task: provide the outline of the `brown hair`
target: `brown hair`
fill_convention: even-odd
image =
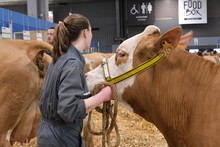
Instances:
[[[51,29],[55,29],[55,27],[52,27],[48,28],[48,30]]]
[[[65,53],[66,53],[72,41],[73,41],[77,40],[82,30],[87,29],[89,29],[90,24],[88,20],[85,16],[78,14],[73,14],[66,17],[63,22],[59,23],[55,28],[53,42],[53,63],[55,63],[60,56]]]

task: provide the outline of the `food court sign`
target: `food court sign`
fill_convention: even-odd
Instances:
[[[207,23],[207,0],[179,0],[178,6],[179,12],[179,24],[202,24]]]
[[[153,24],[155,20],[155,15],[154,0],[127,0],[127,8],[128,24],[131,25],[135,26],[142,25],[146,25]]]

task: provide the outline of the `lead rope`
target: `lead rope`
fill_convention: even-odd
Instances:
[[[101,82],[95,86],[93,93],[93,95],[98,93],[103,85],[105,86],[109,86],[112,88],[113,92],[114,104],[111,104],[111,101],[104,102],[102,108],[99,106],[95,108],[97,112],[102,113],[102,130],[101,132],[97,132],[92,129],[90,125],[92,113],[92,110],[89,114],[88,119],[88,129],[91,134],[96,135],[102,135],[102,147],[106,147],[106,144],[108,147],[112,147],[110,140],[110,135],[114,127],[116,134],[116,141],[114,147],[118,147],[120,143],[120,136],[117,124],[116,125],[116,121],[118,106],[118,97],[116,87],[115,85],[108,82]],[[111,119],[111,121],[109,124],[109,120]]]

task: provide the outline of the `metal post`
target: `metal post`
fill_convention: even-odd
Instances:
[[[27,0],[27,5],[28,15],[33,17],[38,18],[37,15],[38,14],[37,11],[37,0]]]
[[[38,0],[38,18],[48,21],[49,20],[48,17],[48,12],[49,8],[48,4],[48,0]]]

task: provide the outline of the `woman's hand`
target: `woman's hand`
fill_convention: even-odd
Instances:
[[[111,87],[109,86],[105,86],[107,87],[103,87],[100,92],[101,96],[103,100],[103,102],[106,101],[110,101],[113,97],[113,92]]]

